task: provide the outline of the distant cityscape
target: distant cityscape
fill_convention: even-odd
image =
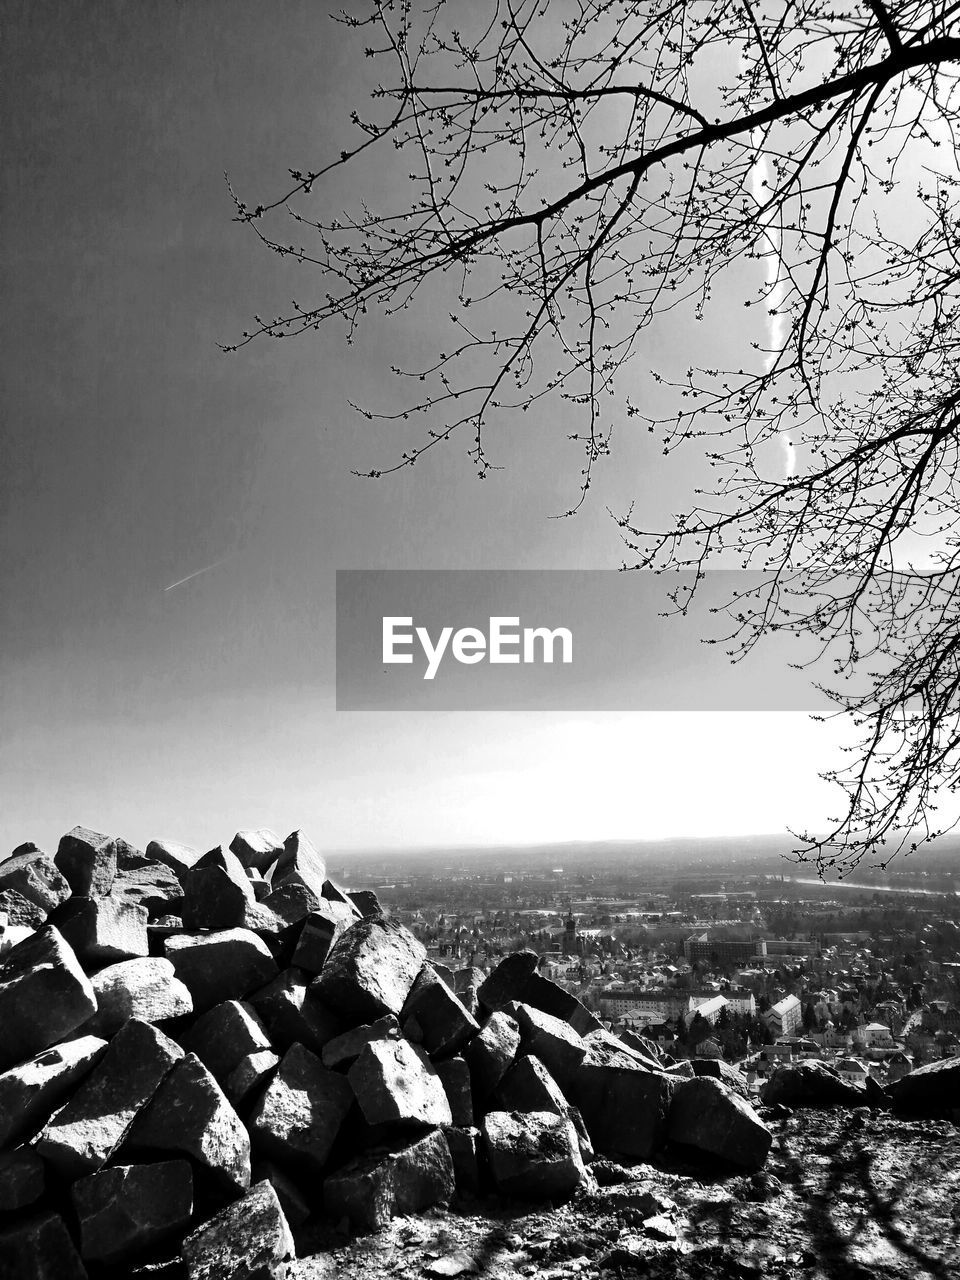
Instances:
[[[823,883],[801,865],[784,862],[781,845],[751,839],[739,853],[735,841],[726,840],[667,850],[612,847],[462,852],[450,855],[351,858],[329,872],[353,888],[372,888],[390,912],[422,940],[434,965],[488,971],[508,952],[526,947],[541,955],[541,971],[579,997],[614,1033],[650,1039],[674,1058],[713,1056],[740,1065],[754,1091],[778,1064],[808,1057],[827,1060],[846,1077],[885,1084],[923,1063],[960,1055],[960,874],[953,846],[926,860],[904,859],[885,874],[860,868],[847,882]]]

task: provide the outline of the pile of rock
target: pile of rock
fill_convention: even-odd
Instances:
[[[54,857],[22,845],[0,871],[0,1197],[0,1277],[70,1280],[104,1268],[131,1273],[173,1256],[190,1279],[296,1277],[294,1234],[319,1214],[370,1231],[391,1218],[487,1190],[527,1200],[559,1200],[577,1190],[595,1153],[642,1160],[674,1144],[687,1155],[754,1171],[764,1163],[772,1137],[749,1104],[740,1074],[716,1061],[665,1067],[652,1045],[618,1040],[573,996],[538,973],[534,952],[509,954],[490,974],[430,964],[419,940],[386,916],[372,893],[343,891],[327,878],[323,857],[302,833],[244,832],[203,856],[170,842],[152,842],[143,854],[125,842],[79,828],[64,836]]]

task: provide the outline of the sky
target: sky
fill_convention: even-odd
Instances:
[[[224,0],[6,3],[0,66],[4,144],[2,459],[0,482],[0,857],[25,839],[48,847],[77,823],[143,843],[162,836],[209,848],[242,827],[305,828],[322,847],[339,850],[770,832],[822,824],[837,798],[817,772],[835,761],[843,729],[784,712],[336,712],[334,698],[334,585],[336,569],[612,569],[624,553],[610,509],[665,514],[683,479],[625,427],[586,507],[575,520],[550,519],[575,499],[580,457],[554,421],[527,416],[493,437],[499,469],[480,485],[460,445],[434,450],[416,469],[374,483],[351,475],[395,457],[408,439],[359,419],[347,402],[359,394],[389,405],[391,352],[425,350],[443,329],[370,325],[363,342],[347,348],[336,330],[222,354],[258,311],[270,314],[310,284],[236,223],[223,174],[254,201],[281,189],[288,169],[313,167],[343,143],[366,73],[339,29],[313,1]],[[668,329],[646,342],[640,364],[694,339]]]

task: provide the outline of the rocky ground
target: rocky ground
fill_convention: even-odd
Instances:
[[[884,1088],[872,1080],[851,1085],[825,1062],[783,1063],[764,1086],[759,1112],[739,1069],[711,1058],[675,1062],[642,1036],[612,1034],[572,994],[544,977],[532,950],[507,954],[489,971],[445,968],[367,892],[350,893],[328,880],[322,855],[303,833],[244,832],[206,854],[155,841],[143,853],[119,839],[77,827],[63,837],[54,857],[26,844],[0,865],[0,1280],[370,1280],[393,1275],[740,1277],[943,1277],[959,1274],[956,1224],[960,1058],[930,1062]]]
[[[638,1164],[629,1169],[605,1163],[595,1167],[606,1187],[592,1181],[567,1204],[553,1209],[518,1204],[508,1208],[492,1198],[461,1205],[459,1210],[396,1219],[378,1233],[348,1240],[334,1234],[302,1244],[325,1252],[302,1264],[306,1276],[338,1275],[343,1280],[374,1280],[390,1276],[475,1276],[503,1280],[520,1275],[552,1280],[639,1276],[677,1280],[788,1280],[909,1280],[960,1276],[960,1128],[949,1122],[897,1119],[881,1112],[803,1110],[769,1122],[775,1138],[765,1169],[751,1176],[709,1178],[679,1166]]]

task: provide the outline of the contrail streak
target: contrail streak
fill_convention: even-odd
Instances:
[[[201,568],[163,588],[163,592],[167,592],[217,567],[225,561],[226,557]]]

